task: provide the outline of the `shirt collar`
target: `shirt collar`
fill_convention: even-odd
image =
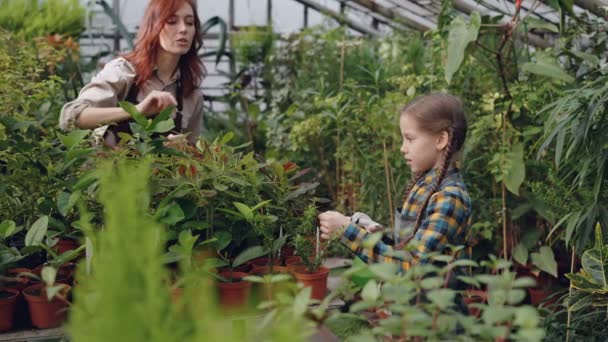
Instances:
[[[430,184],[434,183],[436,176],[437,178],[437,173],[438,169],[437,168],[433,168],[426,172],[426,174],[422,178],[421,183],[426,184]],[[452,162],[447,171],[444,179],[447,178],[453,174],[453,173],[458,172],[460,166],[460,162],[456,161]]]
[[[165,86],[173,83],[177,81],[181,76],[181,72],[179,66],[169,80],[167,84],[165,84]],[[160,82],[160,79],[158,75],[158,65],[156,65],[153,70],[154,75]]]

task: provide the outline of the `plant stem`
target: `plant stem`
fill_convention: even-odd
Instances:
[[[387,152],[386,143],[385,139],[382,140],[383,149],[384,165],[385,169],[385,173],[387,192],[389,203],[390,219],[391,227],[395,227],[395,221],[394,214],[393,203],[390,186],[389,168]]]
[[[566,342],[569,342],[570,338],[570,328],[572,311],[571,310],[571,304],[570,306],[572,294],[573,291],[572,280],[570,280],[569,289],[568,300],[567,315],[566,336]],[[571,262],[571,267],[570,272],[574,274],[574,263],[575,251],[575,247],[572,247]]]

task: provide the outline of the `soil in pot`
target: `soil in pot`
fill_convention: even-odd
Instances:
[[[219,302],[222,307],[232,309],[243,307],[247,305],[250,297],[251,289],[251,283],[247,281],[241,280],[245,277],[249,275],[249,274],[242,272],[238,272],[222,271],[219,275],[231,281],[232,282],[219,282],[217,283],[219,294]]]
[[[69,285],[65,285],[65,289],[61,291],[62,298],[56,297],[49,302],[46,295],[43,284],[38,284],[26,288],[23,293],[28,303],[31,321],[34,326],[41,329],[46,329],[60,326],[66,320],[68,307],[67,294],[71,288]]]
[[[20,293],[18,290],[5,288],[0,290],[0,332],[4,332],[12,329],[14,324],[15,311]]]
[[[327,283],[328,275],[330,270],[325,267],[321,267],[315,272],[308,272],[305,266],[300,266],[295,269],[293,274],[297,281],[302,284],[306,287],[312,287],[311,298],[321,300],[325,297],[327,290]]]
[[[77,249],[81,245],[78,241],[71,239],[64,238],[60,238],[57,243],[53,248],[53,249],[56,253],[60,255],[68,251]]]

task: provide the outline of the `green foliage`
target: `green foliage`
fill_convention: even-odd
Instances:
[[[235,34],[231,35],[232,42],[236,57],[236,61],[244,65],[262,63],[271,52],[274,41],[274,34],[271,28],[253,26],[251,27],[241,27],[239,31]]]
[[[471,42],[475,42],[478,36],[481,23],[481,18],[479,12],[473,12],[470,21],[468,25],[461,16],[456,17],[450,24],[448,42],[447,62],[445,70],[445,77],[448,84],[450,83],[455,72],[457,71],[465,57],[465,51]]]
[[[84,29],[84,24],[85,10],[78,0],[2,0],[0,3],[0,27],[15,33],[21,34],[28,38],[56,34],[77,37]]]
[[[91,274],[80,273],[75,302],[71,309],[68,331],[73,341],[141,340],[143,335],[147,341],[162,341],[175,340],[184,341],[217,340],[238,341],[259,340],[260,336],[266,336],[265,340],[283,340],[288,335],[294,338],[305,336],[302,313],[271,315],[262,327],[247,321],[246,317],[233,316],[227,319],[217,308],[211,282],[194,268],[183,268],[184,277],[188,282],[181,299],[170,301],[169,288],[165,283],[167,275],[162,266],[162,253],[165,240],[164,228],[149,216],[149,178],[151,170],[151,159],[134,161],[121,160],[117,164],[105,162],[99,170],[101,181],[101,199],[104,206],[104,231],[92,232],[88,237],[94,242],[95,250]],[[180,237],[180,245],[185,253],[192,250],[195,238],[190,233],[182,233]],[[268,323],[281,322],[279,326]]]

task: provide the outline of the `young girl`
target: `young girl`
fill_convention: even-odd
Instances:
[[[137,104],[137,110],[147,116],[154,116],[170,105],[177,106],[173,116],[175,127],[173,133],[187,133],[190,142],[195,142],[200,134],[202,122],[203,96],[199,88],[205,70],[197,52],[202,47],[201,27],[195,0],[151,0],[146,10],[139,29],[137,44],[132,52],[109,62],[99,74],[87,85],[82,89],[77,99],[64,105],[61,112],[60,127],[65,130],[74,128],[91,129],[96,128],[95,135],[102,138],[106,146],[115,147],[119,140],[118,132],[130,132],[130,115],[118,106],[118,102],[124,100]]]
[[[467,245],[466,236],[471,220],[471,202],[457,165],[457,155],[464,143],[467,130],[467,123],[460,100],[456,97],[444,94],[433,94],[417,98],[400,112],[400,126],[403,142],[400,150],[413,173],[413,177],[407,189],[399,220],[406,225],[394,233],[396,246],[392,247],[380,240],[372,246],[364,242],[370,238],[372,232],[383,229],[366,215],[358,213],[349,218],[338,212],[329,211],[319,215],[322,237],[329,240],[336,234],[341,234],[341,241],[366,262],[382,262],[397,263],[402,271],[408,270],[413,263],[425,262],[425,257],[431,252],[443,252],[447,245]],[[395,253],[395,249],[403,249],[408,242],[415,245],[410,253]]]

